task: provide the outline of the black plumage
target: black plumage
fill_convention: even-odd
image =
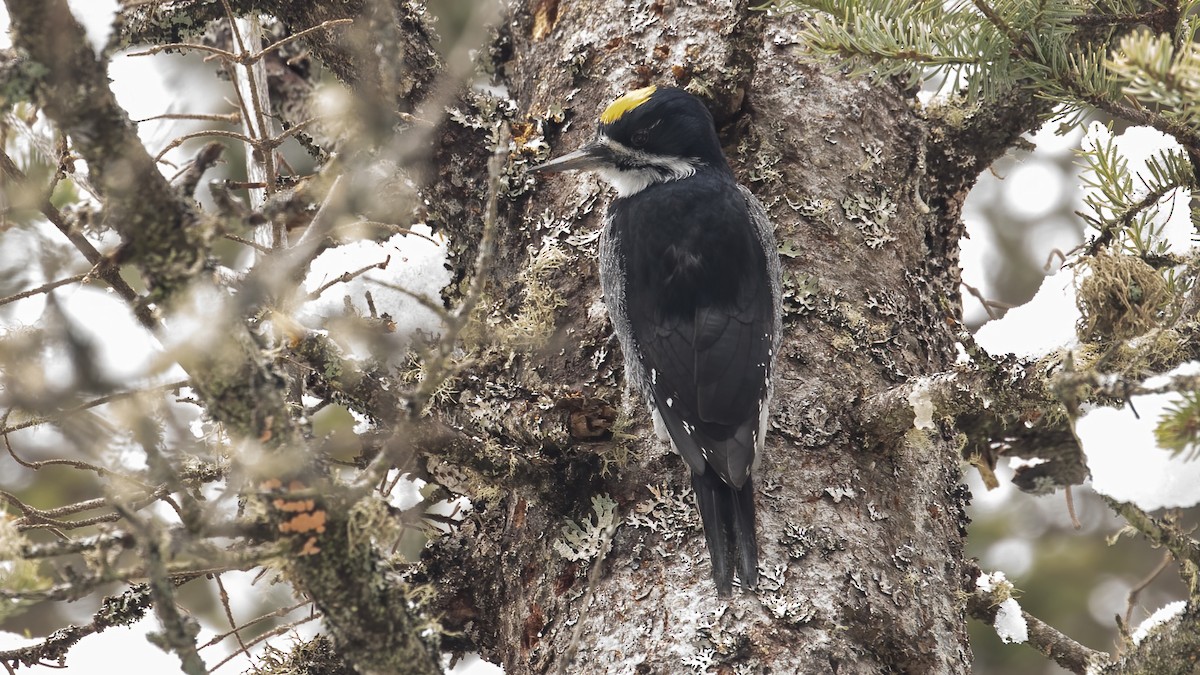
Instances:
[[[655,413],[656,430],[663,431],[689,466],[713,566],[713,577],[720,595],[731,593],[735,557],[740,584],[751,589],[757,582],[757,550],[751,470],[761,449],[771,389],[770,374],[780,330],[779,262],[769,221],[760,203],[737,183],[721,150],[710,114],[699,100],[679,89],[647,88],[618,99],[604,112],[597,141],[581,150],[539,167],[545,170],[595,169],[618,189],[601,236],[600,274],[606,304],[625,357],[627,378]]]

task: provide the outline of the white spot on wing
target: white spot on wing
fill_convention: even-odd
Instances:
[[[673,406],[673,399],[669,397],[665,399],[665,402],[667,407],[669,408]]]

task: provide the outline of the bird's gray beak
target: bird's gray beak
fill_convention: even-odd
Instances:
[[[529,171],[538,172],[559,172],[575,170],[589,170],[596,169],[609,164],[611,152],[608,148],[594,141],[575,151],[530,168]]]

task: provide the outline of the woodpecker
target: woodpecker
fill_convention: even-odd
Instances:
[[[627,386],[644,396],[657,432],[689,466],[712,565],[712,576],[720,597],[731,595],[735,557],[741,587],[752,590],[758,581],[758,558],[752,473],[762,452],[772,389],[771,373],[781,334],[781,269],[772,227],[762,203],[736,180],[723,153],[710,112],[698,98],[678,88],[650,86],[621,95],[601,112],[596,139],[578,150],[532,168],[536,171],[594,170],[616,190],[601,233],[599,266],[604,302],[623,353]]]

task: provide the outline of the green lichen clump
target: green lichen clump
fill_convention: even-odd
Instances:
[[[1082,316],[1077,330],[1082,341],[1100,341],[1123,340],[1141,335],[1160,324],[1163,316],[1173,297],[1166,280],[1152,267],[1139,258],[1133,256],[1100,254],[1088,260],[1089,275],[1081,281],[1077,302]]]

